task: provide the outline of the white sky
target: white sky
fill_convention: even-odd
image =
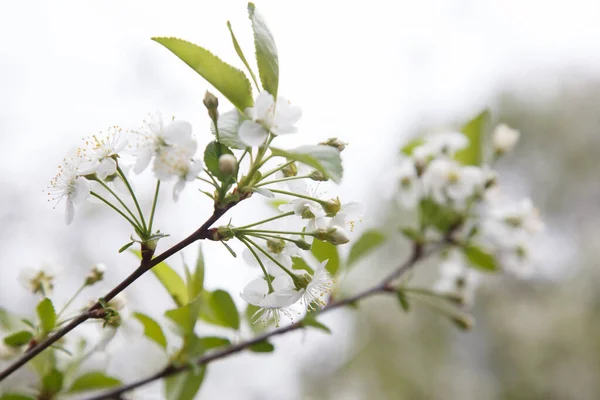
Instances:
[[[595,74],[600,64],[600,1],[455,0],[393,1],[256,1],[275,36],[279,48],[281,77],[280,93],[304,109],[299,134],[281,141],[287,144],[313,143],[334,135],[351,143],[345,152],[346,177],[339,191],[347,199],[369,199],[373,178],[394,161],[399,143],[418,126],[464,120],[486,106],[492,95],[507,86],[533,97],[554,89],[570,74]],[[79,251],[72,249],[73,228],[64,228],[62,210],[53,210],[42,193],[64,153],[81,138],[114,124],[135,128],[147,113],[158,110],[191,121],[201,146],[211,140],[201,97],[209,85],[163,47],[149,40],[153,36],[177,36],[205,46],[230,63],[242,67],[232,47],[225,23],[229,18],[248,58],[252,53],[251,33],[244,1],[75,1],[3,1],[0,5],[0,138],[3,150],[0,165],[4,182],[11,182],[11,193],[1,193],[0,204],[11,204],[2,212],[14,221],[1,257],[0,304],[7,304],[18,268],[5,268],[47,261],[61,263]],[[289,358],[299,357],[300,336],[284,341],[288,346],[270,360],[243,356],[230,364],[216,365],[203,389],[206,398],[246,398],[250,368],[261,389],[259,398],[294,399],[295,379]],[[200,208],[194,190],[187,190],[179,206],[171,208],[183,221],[165,217],[159,221],[181,235],[192,231],[196,222],[185,217],[190,213],[199,218],[209,213],[210,204],[203,199]],[[109,235],[116,222],[98,233],[82,218],[76,221],[76,232],[88,231],[84,249],[99,259],[123,244],[125,235]],[[235,276],[235,261],[208,275],[209,284],[238,292],[250,275]],[[132,289],[133,297],[142,300],[153,283],[148,278]],[[330,343],[341,340],[310,335],[303,343]],[[224,251],[209,247],[207,257],[225,257]],[[122,267],[113,280],[126,273],[130,260],[119,261]],[[283,375],[284,386],[272,379],[273,370]],[[225,377],[234,370],[236,385],[229,384]],[[18,198],[19,206],[8,202]]]

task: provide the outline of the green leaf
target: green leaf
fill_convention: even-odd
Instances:
[[[404,236],[410,240],[417,242],[422,242],[424,239],[422,233],[417,230],[417,229],[410,227],[403,227],[399,230]]]
[[[426,142],[423,138],[417,138],[410,140],[406,145],[402,147],[401,152],[407,156],[411,156],[415,148],[416,148],[422,145]]]
[[[331,243],[322,241],[314,238],[311,249],[312,253],[319,262],[322,262],[326,260],[329,260],[326,266],[326,270],[333,276],[335,276],[339,269],[340,265],[340,259],[337,247]]]
[[[405,294],[402,290],[399,290],[396,292],[397,298],[403,310],[408,313],[410,310],[410,305],[407,298]]]
[[[272,155],[277,156],[286,157],[287,159],[297,161],[316,169],[326,177],[330,179],[336,183],[340,183],[343,173],[343,168],[339,151],[333,147],[325,145],[309,145],[290,150],[284,150],[271,147]]]
[[[198,249],[198,255],[196,261],[195,269],[191,286],[190,298],[194,298],[199,295],[202,291],[204,286],[205,268],[205,264],[202,250],[202,246],[203,245],[199,244]]]
[[[267,26],[260,13],[256,12],[255,7],[253,3],[248,3],[248,12],[254,33],[256,57],[260,77],[263,89],[269,92],[276,100],[278,91],[279,69],[277,49],[273,36]]]
[[[428,227],[433,226],[439,231],[445,233],[451,229],[459,225],[463,219],[462,215],[461,215],[449,207],[445,207],[436,203],[431,199],[423,199],[420,204],[420,216],[422,225]]]
[[[62,372],[56,369],[53,369],[47,374],[42,378],[42,392],[46,395],[54,395],[60,392],[62,389],[64,381],[64,376]]]
[[[386,238],[384,234],[377,230],[372,229],[364,232],[361,236],[352,246],[349,253],[347,264],[350,266],[354,264],[359,260],[380,246],[385,242]]]
[[[308,314],[302,321],[303,326],[308,326],[316,328],[324,331],[330,334],[331,334],[331,330],[325,325],[317,321],[315,316]]]
[[[4,330],[8,330],[12,329],[12,317],[10,313],[4,309],[5,308],[0,307],[0,327]]]
[[[122,246],[118,251],[118,253],[122,253],[123,252],[133,245],[135,242],[132,241]]]
[[[463,165],[481,165],[483,160],[483,142],[485,137],[485,133],[490,116],[489,110],[484,110],[465,125],[461,130],[469,140],[469,144],[466,148],[456,152],[455,159]]]
[[[200,339],[199,337],[199,342],[204,352],[205,351],[215,348],[227,346],[231,345],[231,343],[229,339],[220,337],[201,337]]]
[[[165,398],[171,400],[193,400],[199,390],[204,378],[206,370],[206,366],[202,366],[198,368],[193,368],[188,371],[165,378]]]
[[[463,248],[463,252],[472,266],[480,270],[490,272],[497,271],[498,269],[497,261],[495,256],[486,252],[480,248],[475,246],[466,246]]]
[[[203,292],[203,300],[200,309],[200,318],[204,321],[212,324],[230,328],[237,330],[240,324],[239,315],[234,302],[229,293],[223,290],[217,290],[213,292]]]
[[[219,134],[219,142],[227,147],[235,149],[246,149],[248,146],[240,140],[238,132],[242,121],[242,117],[237,109],[234,109],[227,112],[220,114],[217,123]],[[210,128],[211,132],[216,138],[216,131],[213,123],[211,121]]]
[[[165,316],[173,321],[179,328],[181,336],[187,336],[193,334],[194,328],[198,319],[199,312],[200,308],[203,303],[203,299],[199,297],[190,303],[184,306],[166,311]]]
[[[162,329],[160,325],[154,320],[148,316],[138,312],[133,313],[133,315],[143,326],[144,330],[144,335],[151,340],[155,342],[159,345],[166,350],[167,346],[167,341]]]
[[[303,258],[299,257],[292,257],[292,269],[295,270],[302,270],[306,271],[311,275],[313,275],[314,271],[313,270],[306,262]]]
[[[274,351],[274,346],[270,343],[268,341],[264,340],[264,341],[259,342],[249,346],[249,350],[253,352],[265,353]]]
[[[180,307],[188,303],[187,289],[183,280],[169,265],[164,262],[161,262],[152,268],[151,271],[171,296],[176,305]],[[130,251],[141,259],[141,253],[136,250],[130,250]]]
[[[0,396],[0,400],[36,400],[32,397],[31,397],[24,395],[13,393],[6,393]]]
[[[247,321],[250,327],[254,333],[261,333],[265,331],[267,327],[273,323],[272,319],[266,323],[255,323],[256,318],[253,317],[259,309],[260,311],[260,307],[248,303],[244,314]]]
[[[36,309],[37,314],[44,334],[51,332],[56,326],[56,320],[57,316],[53,304],[49,298],[44,298],[38,305]]]
[[[20,331],[7,336],[4,339],[4,343],[9,346],[14,347],[19,347],[24,345],[28,343],[33,338],[33,334],[28,331]]]
[[[218,178],[222,182],[231,182],[232,176],[223,175],[219,169],[219,159],[221,155],[226,154],[233,155],[232,151],[226,146],[221,143],[214,141],[209,143],[205,149],[204,156],[204,162],[206,167],[210,172],[214,176]]]
[[[121,381],[113,377],[107,375],[99,371],[89,372],[80,376],[76,378],[74,382],[69,389],[67,393],[74,393],[93,390],[104,389],[116,386],[121,385]]]
[[[186,41],[175,38],[156,37],[151,39],[166,47],[211,84],[236,107],[243,112],[247,108],[253,106],[252,90],[249,82],[245,74],[240,70],[224,62],[210,52],[201,47]]]
[[[233,44],[236,52],[238,56],[241,60],[247,69],[256,85],[256,78],[238,42],[232,29],[231,23],[227,20],[227,26],[230,32]]]

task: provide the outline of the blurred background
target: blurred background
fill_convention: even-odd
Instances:
[[[279,50],[282,95],[304,108],[298,135],[281,140],[286,145],[314,143],[334,135],[350,143],[344,152],[345,176],[338,193],[344,201],[359,200],[367,205],[367,214],[355,232],[376,226],[393,232],[405,216],[380,196],[381,176],[399,161],[399,148],[410,136],[445,127],[457,127],[488,106],[495,122],[504,122],[523,132],[518,148],[499,163],[502,183],[514,196],[532,196],[547,225],[539,244],[537,273],[527,281],[491,275],[481,279],[474,310],[476,328],[467,334],[418,303],[410,314],[402,313],[395,299],[377,298],[364,302],[358,310],[343,310],[323,318],[335,333],[299,332],[275,340],[276,353],[269,355],[244,354],[211,364],[198,399],[557,399],[600,399],[600,275],[596,260],[600,257],[599,226],[600,185],[598,155],[600,148],[600,4],[596,1],[479,0],[371,1],[263,1],[255,2],[275,36]],[[0,4],[0,172],[0,306],[23,315],[32,315],[37,299],[15,283],[21,267],[51,264],[64,269],[56,286],[55,303],[66,300],[95,262],[109,265],[104,287],[90,289],[85,296],[97,297],[130,273],[136,264],[134,256],[116,254],[131,232],[110,212],[90,203],[78,209],[73,225],[65,227],[62,208],[48,203],[44,190],[65,153],[83,137],[116,124],[135,129],[149,112],[159,111],[192,122],[200,150],[212,139],[202,99],[208,85],[182,62],[149,38],[153,36],[176,36],[202,45],[239,67],[225,23],[229,19],[247,55],[252,53],[252,37],[244,1],[30,1]],[[160,243],[163,249],[192,232],[210,213],[211,203],[189,187],[177,204],[172,202],[169,189],[164,191],[155,226],[173,236]],[[125,334],[111,343],[108,370],[129,380],[159,369],[164,360],[152,344]],[[208,288],[224,288],[236,295],[254,273],[216,244],[205,244]],[[406,256],[401,238],[355,267],[344,281],[343,292],[352,292],[377,279]],[[159,318],[171,301],[150,274],[126,291],[130,307]],[[153,189],[148,175],[135,182],[148,208]],[[260,199],[233,211],[234,221],[249,220]],[[138,391],[136,399],[162,399],[160,383]],[[187,261],[195,260],[197,246],[184,251]],[[425,275],[436,272],[433,263],[421,267]],[[181,259],[174,256],[171,265],[181,269]]]

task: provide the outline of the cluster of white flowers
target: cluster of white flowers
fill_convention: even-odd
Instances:
[[[64,200],[66,211],[66,223],[70,224],[74,217],[75,205],[79,205],[87,199],[93,191],[104,185],[120,182],[117,187],[122,185],[131,166],[127,161],[132,155],[135,159],[134,171],[139,174],[149,165],[150,161],[154,159],[153,170],[157,179],[167,181],[176,178],[173,195],[176,200],[187,182],[194,180],[203,167],[202,161],[194,159],[198,143],[193,139],[191,125],[183,121],[173,121],[165,125],[159,114],[151,116],[141,129],[130,131],[117,127],[111,127],[107,131],[83,139],[83,145],[68,153],[59,167],[58,174],[51,180],[47,192],[50,201],[58,203]]]

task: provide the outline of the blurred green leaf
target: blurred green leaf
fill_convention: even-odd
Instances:
[[[268,91],[276,100],[278,91],[279,69],[277,49],[273,36],[267,26],[260,13],[256,12],[255,7],[253,3],[248,3],[248,12],[254,33],[254,38],[257,64],[262,85],[264,90]]]
[[[182,337],[193,334],[194,328],[198,319],[199,311],[203,303],[203,298],[199,297],[190,303],[184,306],[166,311],[165,316],[173,321],[179,328],[180,333]]]
[[[76,378],[74,382],[69,389],[67,393],[74,393],[93,390],[104,389],[116,386],[121,385],[121,381],[113,377],[107,375],[99,371],[86,373]]]
[[[201,337],[200,339],[199,337],[199,342],[204,352],[211,349],[225,346],[229,346],[231,343],[229,339],[220,337]]]
[[[235,329],[235,330],[239,329],[239,314],[234,302],[229,293],[223,290],[217,290],[213,292],[204,291],[202,294],[202,301],[200,309],[200,318],[204,321],[212,324]]]
[[[193,400],[199,390],[204,378],[206,370],[206,366],[201,366],[198,368],[193,368],[185,372],[173,375],[165,379],[165,398],[171,400]]]
[[[144,331],[144,335],[151,340],[155,342],[159,345],[166,350],[167,346],[167,341],[163,331],[160,325],[154,320],[150,317],[144,314],[136,312],[132,315],[143,325]]]
[[[56,320],[57,316],[53,304],[49,298],[44,298],[38,305],[36,309],[37,314],[40,321],[41,327],[44,334],[51,332],[56,326]]]
[[[253,352],[265,353],[274,351],[274,346],[270,343],[268,341],[264,340],[264,341],[259,342],[250,346],[249,349]]]
[[[325,325],[317,321],[315,316],[311,314],[307,314],[303,320],[302,319],[302,324],[305,326],[313,327],[324,331],[330,334],[331,334],[331,330]]]
[[[469,145],[464,149],[457,152],[454,158],[463,165],[473,165],[478,166],[482,164],[483,158],[483,146],[485,138],[485,134],[490,115],[489,110],[484,110],[465,125],[461,130],[469,140]]]
[[[236,107],[243,112],[247,108],[253,106],[252,90],[249,82],[245,74],[240,70],[224,62],[207,50],[201,47],[186,41],[175,38],[156,37],[151,39],[166,47],[211,84]]]
[[[274,322],[270,320],[268,324],[255,322],[256,320],[254,317],[257,311],[260,310],[260,307],[250,304],[248,304],[245,311],[245,317],[250,327],[254,333],[261,333],[265,331],[267,327]]]
[[[150,270],[171,296],[176,305],[180,307],[188,303],[189,299],[187,293],[187,289],[183,280],[169,265],[164,262],[161,262],[155,266]],[[141,253],[136,250],[130,250],[130,251],[141,259]]]
[[[222,182],[228,182],[233,178],[230,176],[226,176],[221,173],[219,169],[219,157],[224,154],[228,154],[233,155],[232,151],[226,146],[224,144],[214,141],[209,143],[205,149],[204,156],[204,162],[206,167],[210,172],[214,176],[218,178]]]
[[[410,240],[417,242],[419,242],[423,240],[422,234],[417,229],[410,227],[403,227],[399,230],[404,236]]]
[[[463,252],[472,266],[480,270],[488,272],[493,272],[498,270],[497,260],[495,256],[486,252],[478,247],[469,245],[463,248]]]
[[[326,270],[334,277],[338,271],[340,267],[340,259],[337,246],[334,245],[328,242],[321,241],[315,238],[312,243],[311,252],[320,263],[326,260],[329,260],[326,266]]]
[[[46,398],[53,398],[55,394],[59,393],[62,389],[64,381],[64,376],[62,372],[56,369],[53,369],[47,374],[42,378],[42,393],[48,397]]]
[[[6,393],[0,396],[0,400],[36,400],[32,397],[25,395],[13,393]]]
[[[401,152],[407,156],[411,156],[415,148],[419,147],[425,143],[425,140],[422,138],[417,138],[410,140],[406,145],[402,147]]]
[[[407,298],[405,294],[402,290],[399,290],[396,292],[397,298],[403,310],[408,313],[410,310],[410,305]]]
[[[33,334],[28,331],[20,331],[9,335],[4,338],[4,343],[9,346],[14,347],[19,347],[24,345],[28,343],[33,338]]]
[[[450,208],[438,204],[431,199],[427,198],[422,200],[420,204],[420,212],[421,224],[426,227],[434,227],[440,232],[445,233],[460,224],[463,219],[461,215]]]
[[[292,160],[300,162],[314,168],[336,183],[340,183],[343,173],[343,168],[339,151],[333,147],[325,145],[308,145],[289,150],[284,150],[271,147],[272,155],[277,156],[285,157],[289,160]]]
[[[256,78],[238,42],[232,29],[231,23],[228,20],[227,25],[227,26],[230,32],[235,51],[240,59],[243,63],[247,69],[253,80],[256,84]]]
[[[386,238],[384,234],[377,230],[371,229],[372,230],[365,231],[358,240],[355,241],[350,250],[347,262],[348,266],[355,264],[358,260],[362,258],[380,246],[385,242]]]
[[[0,307],[0,327],[4,330],[8,330],[12,329],[11,314],[7,311],[4,308]]]
[[[302,270],[306,271],[311,275],[312,275],[314,271],[313,270],[306,262],[302,257],[292,257],[292,269],[295,270]]]

